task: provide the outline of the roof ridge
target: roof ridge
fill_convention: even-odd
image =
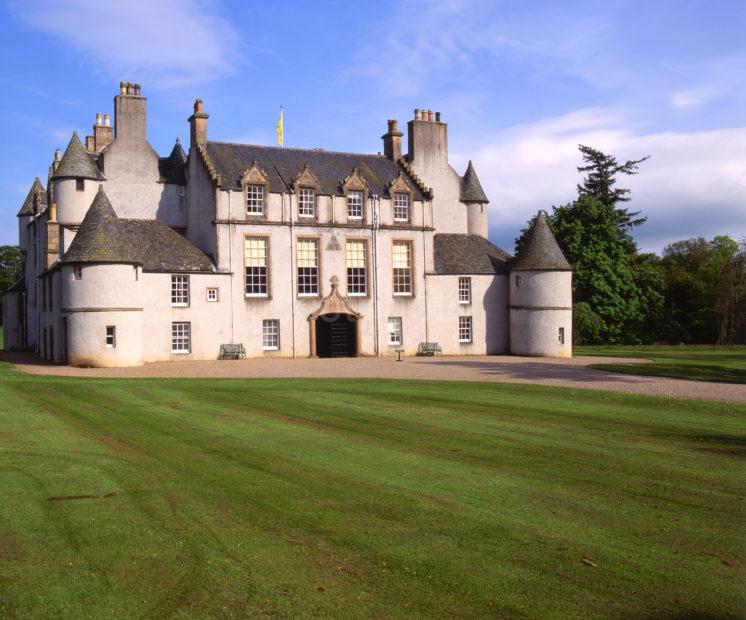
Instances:
[[[209,140],[208,144],[224,144],[234,146],[244,146],[256,148],[263,148],[281,151],[309,151],[317,153],[326,153],[338,155],[362,156],[377,157],[389,160],[385,155],[378,153],[369,153],[342,151],[331,150],[319,147],[285,147],[247,143]]]

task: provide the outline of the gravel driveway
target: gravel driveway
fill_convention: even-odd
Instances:
[[[31,374],[85,377],[119,377],[136,378],[155,377],[188,378],[222,377],[227,378],[306,377],[329,378],[383,378],[515,382],[612,391],[739,403],[746,403],[746,385],[693,381],[619,374],[588,368],[590,364],[609,362],[611,358],[583,356],[568,359],[537,358],[505,356],[443,357],[432,358],[408,357],[399,362],[392,358],[320,359],[255,358],[246,360],[161,362],[126,368],[78,368],[48,364],[29,354],[0,353],[0,359],[14,363],[20,371]],[[647,363],[644,359],[614,358],[614,363]]]

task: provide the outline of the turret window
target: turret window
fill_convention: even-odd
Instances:
[[[257,215],[261,216],[264,214],[265,190],[264,186],[256,185],[249,185],[246,187],[247,203],[247,215]]]
[[[405,193],[399,192],[394,194],[393,213],[394,221],[409,221],[409,195]]]
[[[76,179],[76,190],[79,191],[84,191],[85,189],[85,180],[83,179]]]
[[[347,201],[348,219],[359,220],[363,218],[363,191],[349,191],[347,194]]]
[[[73,269],[74,279],[77,280],[81,280],[82,278],[82,267],[80,266],[75,266]]]
[[[458,334],[460,343],[472,343],[472,316],[459,316],[459,330]]]
[[[177,306],[184,307],[189,305],[189,276],[185,275],[173,275],[171,278],[171,306]]]
[[[565,343],[565,329],[564,327],[560,327],[558,337],[560,345]]]
[[[116,348],[116,330],[115,326],[106,326],[106,334],[105,343],[107,348]]]
[[[515,284],[516,288],[520,287],[522,283],[522,278],[520,275],[516,275],[515,278]]]
[[[300,188],[299,193],[299,217],[315,217],[315,191],[310,188]]]

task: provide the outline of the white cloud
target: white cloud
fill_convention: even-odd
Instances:
[[[698,89],[686,89],[675,91],[671,97],[671,104],[674,109],[687,109],[698,108],[710,102],[718,96],[711,88],[700,88]]]
[[[624,160],[651,155],[651,159],[642,164],[638,175],[621,179],[620,185],[632,189],[630,208],[648,216],[648,222],[634,232],[643,250],[660,251],[665,244],[678,239],[702,235],[728,234],[736,238],[746,236],[746,127],[741,127],[695,132],[646,133],[633,130],[620,114],[602,109],[589,109],[539,122],[519,125],[485,138],[486,146],[468,155],[453,154],[451,159],[463,169],[466,159],[472,158],[490,201],[491,238],[512,251],[512,240],[536,210],[573,201],[580,176],[575,170],[579,162],[578,143],[593,146]]]
[[[228,21],[194,0],[128,0],[124,2],[102,2],[91,0],[35,0],[16,4],[15,11],[29,26],[58,37],[80,54],[95,71],[115,80],[148,81],[164,87],[202,82],[226,75],[234,71],[240,61],[238,51],[239,35]]]

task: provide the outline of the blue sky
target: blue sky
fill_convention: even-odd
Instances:
[[[55,147],[64,148],[73,129],[88,134],[96,112],[110,113],[120,79],[140,83],[148,101],[150,143],[162,154],[168,154],[177,135],[188,142],[187,118],[195,98],[204,98],[210,139],[273,144],[279,104],[285,105],[285,145],[377,153],[389,117],[409,121],[414,108],[438,109],[449,124],[450,161],[460,173],[472,158],[490,200],[490,238],[510,251],[515,234],[535,211],[574,199],[578,143],[589,144],[625,159],[651,155],[638,176],[628,179],[634,207],[650,218],[635,234],[643,250],[659,251],[670,241],[695,236],[746,235],[746,1],[697,1],[513,2],[452,0],[441,2],[244,2],[177,0],[94,2],[90,0],[30,0],[3,3],[0,39],[4,63],[0,76],[0,112],[4,121],[4,138],[0,156],[0,244],[17,243],[16,213],[35,176],[44,180]]]

